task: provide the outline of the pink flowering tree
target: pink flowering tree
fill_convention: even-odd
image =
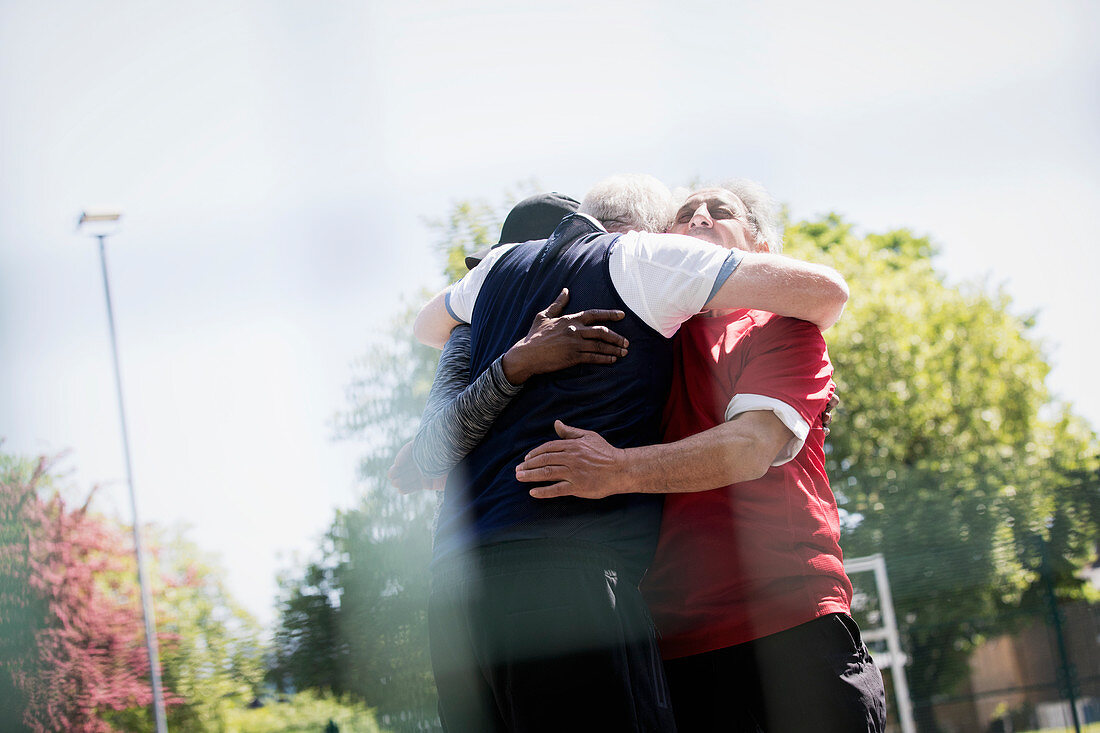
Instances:
[[[72,509],[52,487],[45,458],[33,464],[0,454],[0,710],[0,729],[9,730],[101,732],[113,730],[101,717],[102,712],[149,705],[151,695],[140,607],[134,594],[132,549],[121,528],[89,512],[88,504]],[[169,701],[180,702],[169,693]]]

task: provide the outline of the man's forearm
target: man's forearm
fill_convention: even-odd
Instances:
[[[472,383],[468,384],[470,371],[470,328],[464,325],[455,329],[444,350],[413,447],[413,456],[419,470],[426,476],[438,476],[447,472],[471,451],[483,438],[495,420],[520,390],[506,379],[499,358]]]
[[[839,319],[849,295],[847,283],[837,271],[829,267],[774,254],[762,253],[745,253],[741,263],[705,306],[709,309],[727,309],[748,308],[762,310],[811,322],[824,331]]]
[[[414,442],[414,456],[420,470],[427,476],[437,476],[446,473],[480,443],[496,419],[518,393],[519,388],[507,382],[499,358],[458,396],[433,415],[426,414]]]
[[[759,478],[765,474],[778,450],[767,457],[768,438],[746,430],[743,424],[744,415],[739,418],[675,442],[627,449],[623,458],[623,474],[625,491],[647,493],[680,493],[704,491]],[[781,438],[785,444],[789,433]]]
[[[600,498],[621,493],[680,493],[704,491],[761,477],[791,438],[791,432],[773,412],[754,411],[744,413],[727,422],[673,443],[626,449],[614,448],[596,433],[556,423],[555,428],[564,440],[552,441],[532,450],[516,470],[516,477],[520,482],[547,483],[530,491],[536,499],[570,495],[588,498]]]

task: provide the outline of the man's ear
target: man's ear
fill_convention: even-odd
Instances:
[[[761,240],[755,233],[753,236],[753,248],[751,251],[759,253],[767,253],[771,252],[770,247],[766,240]]]

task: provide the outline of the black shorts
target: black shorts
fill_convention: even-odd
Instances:
[[[782,632],[728,648],[666,661],[665,666],[679,733],[734,731],[741,733],[854,733],[858,732],[879,733],[885,729],[885,694],[881,674],[871,659],[854,620],[847,615],[833,613]]]
[[[494,544],[435,565],[428,611],[432,662],[438,690],[441,723],[449,733],[492,733],[496,731],[581,731],[664,732],[676,729],[651,622],[635,582],[621,576],[617,557],[600,545],[558,540],[536,540]]]

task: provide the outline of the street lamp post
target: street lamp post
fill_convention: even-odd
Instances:
[[[156,728],[157,733],[167,733],[167,726],[159,665],[159,656],[151,592],[145,568],[143,545],[133,479],[127,426],[124,405],[115,327],[105,251],[105,238],[117,231],[121,213],[114,211],[83,211],[78,221],[78,228],[97,239],[104,287],[114,368],[126,472],[133,524],[133,536],[150,672]]]

